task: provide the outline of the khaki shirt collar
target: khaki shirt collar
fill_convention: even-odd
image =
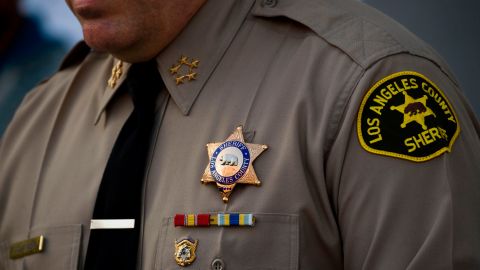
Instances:
[[[171,96],[184,115],[187,115],[200,92],[219,62],[235,36],[250,10],[254,1],[253,0],[243,1],[208,0],[206,3],[192,19],[188,25],[181,33],[166,49],[161,52],[157,58],[160,73]],[[198,73],[195,80],[190,81],[186,80],[181,84],[176,83],[175,76],[171,73],[170,69],[173,65],[177,64],[181,56],[188,57],[189,61],[199,60],[198,68],[194,71]]]
[[[94,120],[95,126],[99,121],[100,119],[102,114],[105,110],[110,101],[115,94],[126,78],[126,75],[131,65],[130,63],[123,62],[122,65],[123,65],[122,69],[122,73],[118,80],[116,82],[114,87],[112,88],[109,86],[107,81],[104,82],[104,86],[105,88],[103,92],[103,96],[101,98],[100,105],[96,114],[95,121]],[[112,57],[108,58],[111,62],[112,72],[113,74],[113,68],[118,62],[119,64],[119,60]]]
[[[184,115],[188,114],[200,92],[219,62],[240,28],[255,1],[253,0],[232,1],[220,0],[208,0],[195,16],[191,20],[186,27],[173,42],[166,47],[156,58],[158,66],[159,72],[171,97]],[[192,80],[185,79],[183,83],[179,84],[176,83],[176,76],[170,70],[172,66],[176,65],[182,56],[188,57],[188,61],[199,60],[198,67],[193,71],[197,73],[196,79]],[[131,64],[123,63],[123,74],[117,82],[115,87],[104,92],[100,107],[96,119],[97,122],[111,99],[124,80]],[[188,68],[182,66],[182,74],[188,73]],[[111,62],[113,66],[118,60]]]

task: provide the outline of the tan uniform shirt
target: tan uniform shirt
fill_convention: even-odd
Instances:
[[[145,180],[142,232],[139,269],[180,269],[174,259],[175,241],[186,237],[197,240],[196,259],[187,269],[210,269],[214,259],[221,259],[223,269],[480,269],[480,126],[445,65],[426,45],[382,15],[355,1],[319,0],[238,1],[210,0],[176,39],[157,57],[158,69],[166,85],[164,102],[158,103],[156,128]],[[91,218],[97,192],[107,160],[117,135],[133,107],[128,95],[114,96],[130,65],[123,64],[123,73],[113,89],[107,85],[115,59],[104,53],[90,52],[80,64],[69,65],[28,95],[2,139],[0,151],[0,269],[81,269],[85,258]],[[359,137],[357,118],[366,95],[378,81],[403,71],[417,72],[435,84],[449,101],[460,131],[450,150],[422,163],[363,148]],[[243,126],[246,143],[269,145],[253,164],[261,186],[237,185],[225,204],[215,184],[202,185],[200,180],[209,162],[206,144],[224,141],[239,124]],[[256,219],[254,227],[174,227],[173,218],[177,213],[252,213]],[[45,235],[46,247],[44,252],[13,260],[8,255],[11,244],[40,235]],[[398,134],[420,128],[421,120],[442,118],[441,112],[433,110],[431,115],[425,106],[403,118],[413,120],[402,129],[402,113],[391,123]],[[175,77],[190,72],[182,66],[183,73],[171,74],[170,69],[182,55],[199,61],[196,80],[185,79],[177,86]],[[409,149],[423,150],[439,136],[428,128],[428,132],[409,140]],[[393,138],[396,133],[367,129],[372,135]],[[393,106],[384,104],[382,112],[395,112]],[[411,80],[402,89],[414,87]],[[376,139],[363,138],[370,143]]]

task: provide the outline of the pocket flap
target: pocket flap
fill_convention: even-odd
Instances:
[[[39,253],[32,254],[18,259],[11,259],[9,255],[11,244],[26,239],[13,239],[13,241],[5,241],[0,244],[0,258],[4,263],[3,267],[7,270],[18,270],[22,269],[27,270],[33,269],[70,270],[74,270],[78,268],[78,262],[81,239],[82,231],[82,224],[76,224],[74,225],[67,225],[43,228],[36,228],[30,231],[30,235],[34,237],[42,235],[44,237],[43,250]]]
[[[180,268],[175,261],[175,241],[188,238],[199,243],[196,249],[196,259],[187,269],[212,269],[212,263],[218,258],[225,264],[225,269],[232,270],[276,269],[287,270],[298,270],[299,228],[298,216],[283,214],[255,214],[255,227],[219,227],[215,226],[205,227],[174,227],[174,217],[164,218],[158,242],[155,269],[167,270]]]

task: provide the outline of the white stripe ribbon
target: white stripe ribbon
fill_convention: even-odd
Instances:
[[[91,221],[90,228],[91,230],[96,229],[133,229],[135,226],[135,219],[92,219]]]

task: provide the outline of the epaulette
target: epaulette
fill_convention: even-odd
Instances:
[[[83,41],[81,41],[76,44],[64,58],[60,66],[59,71],[60,71],[72,66],[77,65],[82,62],[91,51],[91,48]]]
[[[266,0],[262,2],[275,3],[271,5],[257,5],[253,12],[255,16],[276,17],[285,17],[304,25],[328,43],[341,50],[363,68],[367,68],[379,60],[390,55],[401,53],[410,53],[430,60],[442,69],[449,77],[453,78],[444,61],[432,48],[402,26],[380,12],[358,1],[352,0],[348,1],[340,0]]]

